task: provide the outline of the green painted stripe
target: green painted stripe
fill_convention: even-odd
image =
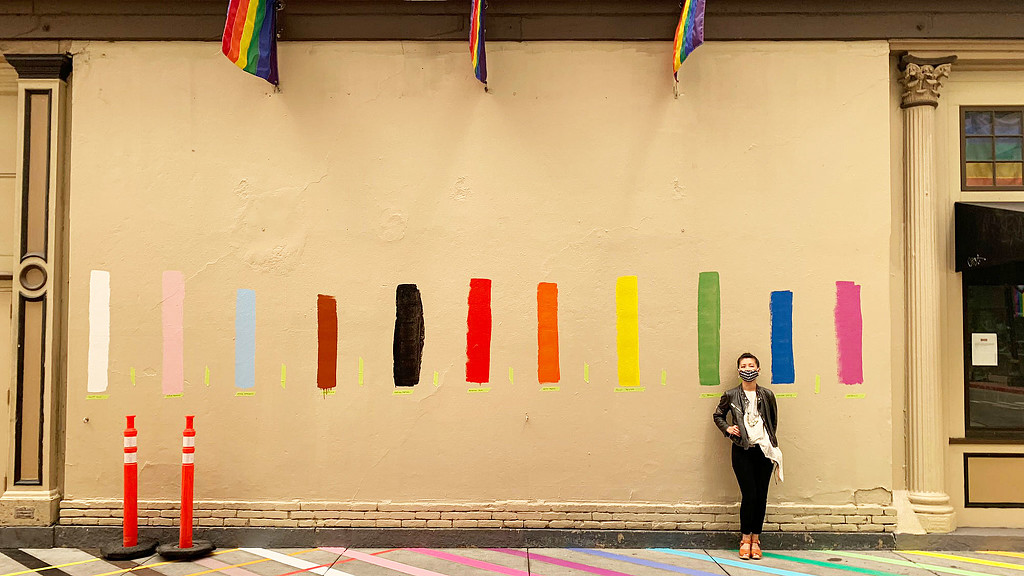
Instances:
[[[795,562],[817,566],[831,568],[876,576],[903,576],[896,573],[853,566],[838,564],[833,562],[821,561],[805,558],[774,553],[763,552],[764,557],[780,559]]]
[[[706,386],[715,386],[720,385],[720,335],[721,315],[719,272],[700,272],[698,282],[698,304],[697,309],[698,331],[698,363],[700,384]]]
[[[908,561],[889,558],[877,557],[846,551],[830,551],[827,553],[879,562],[895,565],[919,568],[961,576],[994,576],[993,574],[959,569],[950,567]]]

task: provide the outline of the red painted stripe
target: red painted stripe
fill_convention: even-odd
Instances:
[[[231,0],[228,9],[224,31],[222,37],[222,53],[225,55],[229,55],[233,37],[232,33],[234,28],[234,24],[238,13],[239,0]]]
[[[475,278],[470,280],[470,288],[468,302],[466,381],[473,383],[485,383],[489,381],[490,347],[492,326],[491,307],[491,280]]]
[[[249,9],[250,0],[239,0],[239,5],[233,27],[230,50],[227,56],[232,62],[237,62],[239,57],[240,49],[240,44],[244,27]],[[253,0],[257,2],[260,0]]]
[[[538,329],[538,382],[543,383],[555,383],[560,381],[558,330],[558,289],[556,283],[539,283],[537,290]]]
[[[337,304],[334,297],[325,295],[317,295],[318,342],[317,355],[318,360],[317,369],[317,387],[321,389],[328,389],[335,388],[337,384],[337,356],[338,334]]]

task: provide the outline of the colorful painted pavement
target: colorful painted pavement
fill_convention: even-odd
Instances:
[[[63,548],[0,550],[0,576],[198,576],[295,576],[307,573],[323,576],[523,576],[666,576],[673,573],[694,576],[850,576],[854,574],[877,576],[1024,576],[1024,553],[981,551],[948,553],[915,551],[798,551],[768,552],[762,561],[743,561],[736,558],[735,551],[654,549],[613,550],[573,548],[565,549],[443,549],[405,548],[384,550],[327,547],[303,549],[234,548],[218,550],[213,556],[190,562],[167,562],[156,556],[135,561],[107,562],[96,556],[96,551]]]

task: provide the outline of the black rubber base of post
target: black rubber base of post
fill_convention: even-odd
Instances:
[[[155,552],[158,544],[156,540],[148,538],[138,538],[137,545],[129,547],[123,546],[123,540],[118,542],[101,546],[100,550],[103,558],[109,560],[129,560],[151,555]]]
[[[193,540],[193,545],[189,548],[181,548],[176,544],[165,544],[157,547],[157,553],[163,557],[170,560],[190,560],[206,556],[212,553],[215,547],[210,541],[204,540]]]

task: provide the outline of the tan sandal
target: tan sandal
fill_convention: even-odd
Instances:
[[[758,541],[752,541],[751,543],[750,558],[754,560],[758,560],[762,559],[762,551]]]
[[[751,541],[748,536],[742,536],[741,543],[739,549],[739,558],[745,560],[751,559]]]

